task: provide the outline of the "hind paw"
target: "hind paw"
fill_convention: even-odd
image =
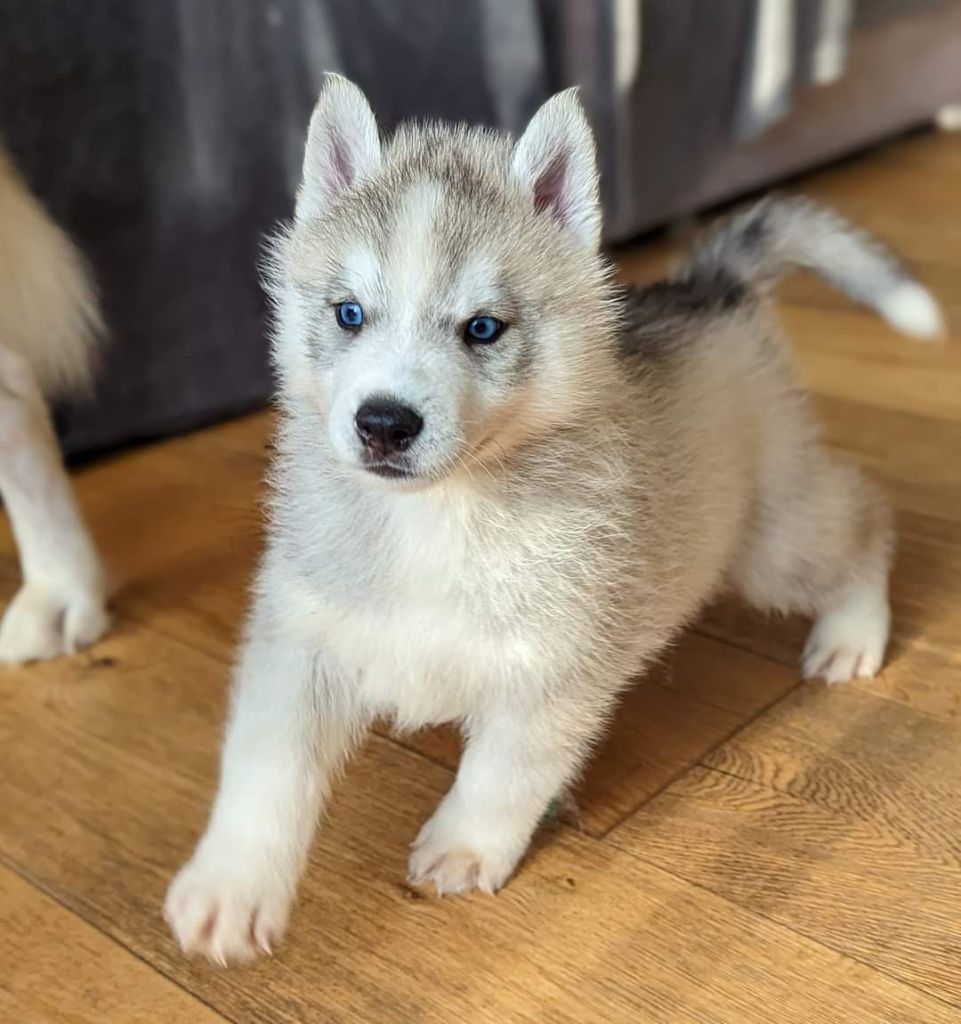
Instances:
[[[883,658],[883,647],[868,643],[860,646],[847,646],[833,647],[816,644],[806,646],[803,661],[803,672],[806,679],[822,678],[829,683],[845,682],[855,678],[873,678],[880,669]]]
[[[829,683],[840,683],[856,678],[873,678],[882,666],[888,639],[890,613],[884,592],[868,591],[856,594],[837,608],[821,616],[816,623],[806,643],[802,658],[803,675],[806,679],[822,678]]]

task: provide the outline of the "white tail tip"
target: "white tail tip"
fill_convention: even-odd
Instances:
[[[891,325],[905,334],[922,339],[938,339],[946,336],[946,325],[940,308],[927,290],[915,282],[901,282],[877,304],[879,312]]]

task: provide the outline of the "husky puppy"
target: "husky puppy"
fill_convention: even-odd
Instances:
[[[454,785],[412,845],[410,877],[446,893],[498,890],[512,874],[548,804],[575,779],[626,687],[726,583],[760,608],[805,612],[816,620],[802,660],[805,674],[836,682],[877,672],[888,636],[887,576],[892,550],[891,514],[873,487],[821,447],[766,295],[780,274],[798,265],[817,271],[901,328],[925,336],[941,328],[937,306],[888,253],[833,214],[804,201],[764,202],[710,236],[674,276],[649,288],[619,291],[599,250],[601,219],[592,135],[573,90],[548,100],[516,143],[492,131],[434,124],[403,126],[383,144],[363,93],[342,78],[328,77],[312,118],[294,224],[276,240],[268,269],[278,311],[274,350],[281,415],[271,487],[269,536],[237,672],[219,791],[206,833],[167,893],[166,916],[184,949],[223,963],[249,958],[281,937],[318,816],[348,752],[378,715],[405,729],[456,721],[467,743]]]
[[[89,391],[92,367],[102,323],[92,284],[82,257],[26,187],[0,145],[0,488],[20,553],[23,583],[0,622],[0,662],[17,663],[67,654],[99,638],[107,626],[104,573],[72,493],[48,412],[46,399]]]

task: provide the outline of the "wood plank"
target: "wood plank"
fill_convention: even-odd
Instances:
[[[896,701],[938,717],[955,720],[961,717],[961,657],[956,647],[946,649],[925,645],[922,638],[911,638],[910,628],[899,615],[899,603],[896,599],[893,634],[885,664],[876,679],[855,681],[852,685],[875,696]],[[718,601],[707,611],[696,627],[699,632],[781,664],[793,680],[797,678],[800,655],[810,624],[801,617],[767,617],[748,608],[736,599]]]
[[[826,443],[847,455],[881,485],[898,510],[958,521],[961,517],[961,426],[952,421],[876,408],[869,404],[820,396],[814,396],[818,417],[824,428]]]
[[[610,841],[691,882],[957,1006],[961,1006],[961,917],[956,913],[961,892],[961,729],[957,723],[872,696],[860,688],[812,686],[798,689],[768,713],[705,758],[703,767],[687,774],[611,834]]]
[[[248,583],[261,542],[262,522],[260,503],[271,419],[266,413],[231,422],[148,449],[133,450],[108,463],[91,466],[79,475],[77,486],[91,525],[119,582],[118,605],[125,614],[160,631],[188,641],[210,653],[228,657],[232,652],[246,605]]]
[[[961,345],[912,341],[903,338],[860,310],[829,310],[803,306],[785,305],[781,308],[782,317],[795,348],[802,381],[809,390],[835,398],[854,400],[892,411],[927,416],[957,424],[961,421]]]
[[[224,1018],[35,888],[7,868],[0,866],[0,1018],[14,1024],[104,1024],[105,1020],[136,1024],[216,1024]]]
[[[769,1023],[774,1005],[780,1022],[957,1022],[958,1014],[910,988],[643,863],[636,856],[564,829],[545,835],[514,882],[501,896],[440,900],[413,893],[403,882],[407,844],[450,780],[448,772],[376,738],[347,775],[314,855],[289,939],[275,959],[241,971],[227,972],[183,960],[162,928],[158,911],[164,886],[201,825],[211,780],[183,770],[179,752],[196,749],[212,755],[217,739],[217,718],[202,691],[220,686],[200,652],[142,630],[135,641],[159,668],[152,679],[132,673],[110,693],[116,726],[111,736],[64,728],[65,718],[107,698],[97,686],[79,682],[72,708],[58,709],[50,692],[22,687],[4,702],[5,739],[0,751],[0,805],[4,806],[3,850],[63,903],[233,1021],[369,1020],[598,1022],[616,1020]],[[160,689],[177,689],[181,710]],[[181,676],[194,661],[190,686]]]

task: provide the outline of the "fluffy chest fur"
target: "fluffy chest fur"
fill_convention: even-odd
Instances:
[[[541,696],[546,688],[566,686],[572,677],[589,679],[603,663],[615,660],[643,634],[642,590],[648,577],[635,523],[641,508],[624,451],[615,446],[604,459],[570,460],[564,472],[519,473],[517,481],[458,480],[414,493],[379,491],[335,470],[320,471],[314,458],[305,458],[295,430],[287,430],[276,483],[283,495],[273,529],[275,557],[283,563],[287,590],[295,594],[296,613],[313,646],[331,654],[377,713],[389,714],[404,726],[465,717],[488,701]]]

